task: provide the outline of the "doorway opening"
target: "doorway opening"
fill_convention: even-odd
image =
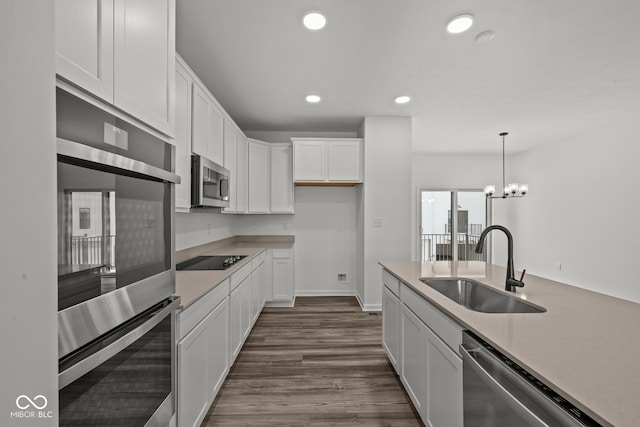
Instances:
[[[420,190],[420,248],[422,261],[442,261],[447,260],[470,261],[487,261],[487,254],[490,250],[484,250],[482,254],[477,254],[474,250],[482,231],[489,223],[490,214],[487,199],[482,190]]]

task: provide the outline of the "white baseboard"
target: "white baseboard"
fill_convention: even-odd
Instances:
[[[265,302],[265,307],[270,307],[289,308],[294,307],[295,303],[295,295],[292,301],[284,300],[279,300],[269,301]]]
[[[296,290],[296,296],[299,297],[325,296],[354,296],[356,295],[354,290]]]
[[[364,304],[360,298],[360,296],[356,293],[355,295],[360,306],[362,310],[363,311],[367,312],[372,311],[382,311],[382,304]]]

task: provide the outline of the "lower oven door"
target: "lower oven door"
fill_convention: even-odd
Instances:
[[[175,311],[179,302],[179,298],[169,298],[93,342],[59,361],[59,412],[60,426],[103,426],[107,427],[126,426],[167,426],[175,423]]]

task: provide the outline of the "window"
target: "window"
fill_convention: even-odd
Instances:
[[[486,254],[491,251],[486,250],[481,254],[474,253],[475,248],[482,230],[487,227],[489,217],[487,201],[482,190],[421,190],[419,204],[421,208],[420,221],[420,250],[423,261],[466,260],[475,260],[486,261]]]
[[[90,229],[91,227],[91,212],[90,208],[79,208],[79,229]]]

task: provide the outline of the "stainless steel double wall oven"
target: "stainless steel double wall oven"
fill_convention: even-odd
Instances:
[[[178,303],[172,296],[175,291],[174,244],[173,238],[174,184],[180,180],[173,172],[173,147],[162,139],[128,122],[117,111],[109,111],[88,99],[83,100],[59,88],[57,92],[58,214],[58,318],[60,425],[105,426],[122,426],[169,425],[175,411],[175,309]]]

